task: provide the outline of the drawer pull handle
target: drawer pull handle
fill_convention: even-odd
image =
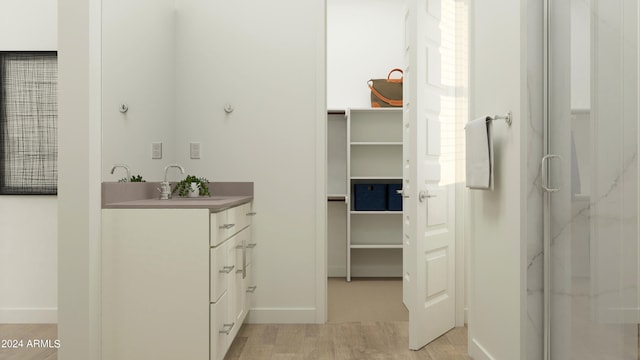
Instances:
[[[243,245],[236,245],[235,249],[243,249]]]
[[[228,274],[232,272],[235,267],[235,265],[231,265],[233,266],[224,266],[223,269],[219,270],[220,273],[224,273]]]
[[[229,335],[233,328],[235,324],[235,321],[234,323],[228,324],[223,324],[223,330],[220,330],[219,333],[222,334]]]
[[[255,243],[251,243],[250,245],[249,243],[246,247],[246,248],[251,249],[256,247],[258,245]]]
[[[247,288],[246,292],[249,293],[254,293],[257,287],[258,286],[251,286]]]
[[[218,228],[223,229],[229,229],[235,226],[235,224],[225,224],[223,225],[222,225]]]
[[[257,215],[257,212],[250,212],[245,215],[247,216],[253,216]]]
[[[244,271],[244,269],[240,269],[236,270],[236,273],[243,273]]]

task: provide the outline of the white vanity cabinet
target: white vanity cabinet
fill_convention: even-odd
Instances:
[[[248,291],[251,267],[246,260],[251,258],[251,203],[246,203],[220,211],[200,209],[102,209],[102,358],[118,360],[167,359],[222,360],[246,316],[249,309]]]
[[[248,312],[246,297],[247,286],[244,280],[247,275],[246,260],[246,246],[250,241],[250,228],[245,228],[211,248],[212,257],[211,284],[212,293],[211,302],[211,348],[212,360],[222,360],[225,354],[239,330]],[[225,262],[213,261],[223,257],[227,258]]]

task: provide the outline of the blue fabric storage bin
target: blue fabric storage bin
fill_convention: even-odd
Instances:
[[[386,210],[386,184],[354,184],[354,210],[359,211],[382,211]]]
[[[402,195],[397,193],[397,191],[402,189],[402,184],[387,184],[387,210],[392,211],[402,211]]]

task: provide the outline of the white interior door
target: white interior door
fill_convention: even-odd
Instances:
[[[411,349],[419,349],[455,326],[455,247],[454,224],[454,169],[453,153],[448,154],[446,150],[454,148],[441,137],[441,129],[453,123],[452,101],[447,101],[454,88],[443,85],[443,69],[450,65],[442,63],[443,40],[442,14],[448,0],[431,0],[425,1],[409,0],[405,23],[405,50],[403,138],[403,199],[403,300],[409,311],[409,344]]]

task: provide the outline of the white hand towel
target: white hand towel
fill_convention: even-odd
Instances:
[[[468,188],[475,189],[493,190],[493,155],[492,132],[492,122],[489,117],[485,116],[468,122],[465,127],[466,143],[466,185]]]

